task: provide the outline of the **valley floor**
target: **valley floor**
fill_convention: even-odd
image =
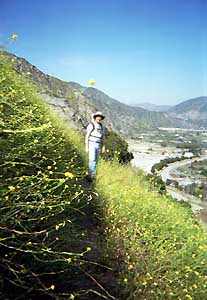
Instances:
[[[128,140],[129,150],[133,153],[134,157],[134,158],[131,162],[132,165],[136,167],[140,168],[146,172],[146,173],[150,173],[153,165],[170,156],[170,157],[174,157],[178,156],[178,154],[175,147],[167,147],[163,148],[163,147],[155,143],[130,140]]]

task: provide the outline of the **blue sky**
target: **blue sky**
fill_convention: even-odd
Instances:
[[[151,102],[157,104],[176,104],[185,100],[207,94],[207,0],[92,0],[88,1],[82,0],[0,0],[0,40],[4,41],[13,33],[18,33],[19,39],[10,46],[8,50],[28,60],[40,69],[49,74],[67,81],[75,81],[87,87],[89,79],[94,79],[96,83],[95,87],[99,89],[118,100],[126,103],[145,102]]]

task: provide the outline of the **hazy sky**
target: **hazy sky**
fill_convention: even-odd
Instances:
[[[207,94],[207,0],[66,0],[0,0],[0,41],[4,41],[13,33],[17,33],[19,38],[8,50],[25,58],[42,70],[47,73],[67,81],[74,81],[86,86],[91,78],[97,82],[95,87],[103,91],[112,97],[123,102],[144,102],[148,101],[157,104],[175,104],[185,100]]]

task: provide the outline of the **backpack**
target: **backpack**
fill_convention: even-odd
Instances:
[[[95,129],[95,126],[93,122],[91,122],[87,125],[92,124],[93,128],[90,133],[90,137],[92,133]],[[103,138],[103,124],[101,123],[99,123],[101,127],[102,134],[101,138]]]

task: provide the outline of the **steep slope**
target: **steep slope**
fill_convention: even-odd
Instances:
[[[207,240],[202,228],[196,223],[190,208],[176,202],[164,195],[158,194],[153,186],[153,179],[149,185],[142,173],[128,166],[119,165],[116,161],[106,163],[101,159],[95,186],[87,186],[84,180],[84,157],[83,140],[68,127],[65,130],[58,117],[52,118],[41,98],[22,82],[22,77],[18,75],[0,60],[0,147],[1,151],[0,162],[0,207],[1,215],[0,238],[0,299],[14,300],[21,299],[92,300],[111,299],[152,300],[156,299],[163,300],[183,299],[206,300],[206,280]]]
[[[0,55],[0,147],[1,151],[0,160],[0,211],[1,215],[0,236],[0,299],[39,299],[43,300],[56,299],[62,300],[71,299],[91,299],[98,300],[111,298],[109,292],[115,295],[112,291],[116,286],[112,268],[106,262],[103,253],[104,246],[101,239],[102,233],[102,227],[98,208],[96,207],[97,197],[92,185],[88,185],[85,180],[86,167],[83,152],[83,140],[67,126],[67,132],[57,118],[52,117],[43,100],[29,87],[22,80],[22,76],[17,76],[16,72],[12,70]],[[122,298],[119,293],[118,299]]]

